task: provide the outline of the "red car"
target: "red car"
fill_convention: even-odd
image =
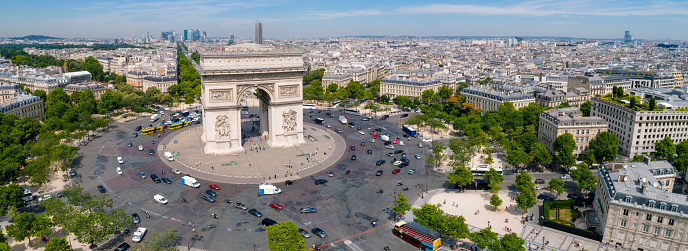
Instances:
[[[392,142],[393,144],[397,144],[399,142],[397,140],[393,140]]]
[[[210,184],[209,187],[210,189],[219,190],[220,190],[220,187],[215,184]]]
[[[269,207],[274,208],[280,210],[284,209],[283,208],[283,206],[277,203],[271,203],[269,206]]]
[[[392,174],[396,174],[400,172],[402,170],[400,169],[394,169],[392,173]]]
[[[163,125],[164,130],[165,129],[168,128],[168,125]]]

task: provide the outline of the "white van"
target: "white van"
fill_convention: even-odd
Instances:
[[[164,154],[165,158],[166,158],[170,161],[174,161],[173,155],[169,152],[164,152]]]

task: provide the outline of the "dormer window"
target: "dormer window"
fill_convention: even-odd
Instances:
[[[625,202],[629,202],[630,204],[632,197],[630,196],[626,196],[625,198]]]
[[[663,202],[661,203],[660,204],[659,209],[664,210],[665,210],[667,205],[665,205],[667,204]]]
[[[673,212],[677,212],[678,206],[674,204],[674,205],[671,206],[671,211]]]
[[[654,200],[650,200],[648,203],[648,206],[652,208],[654,208],[656,202]]]

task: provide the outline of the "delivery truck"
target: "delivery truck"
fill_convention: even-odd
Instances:
[[[200,187],[200,183],[194,178],[190,176],[186,175],[188,176],[184,176],[181,178],[181,182],[186,185],[192,187],[196,188]]]
[[[348,120],[349,119],[345,116],[339,116],[339,120],[341,124],[347,124]]]
[[[281,189],[280,189],[273,185],[269,183],[261,183],[259,186],[259,194],[262,195],[278,194],[281,193]]]
[[[158,120],[161,116],[160,114],[155,114],[151,116],[150,121],[150,122],[154,122]]]
[[[137,243],[142,241],[142,239],[145,235],[148,229],[139,227],[134,233],[132,239],[133,242]]]
[[[168,158],[168,161],[174,161],[174,157],[173,157],[172,153],[168,152],[164,152],[164,156],[167,160]]]

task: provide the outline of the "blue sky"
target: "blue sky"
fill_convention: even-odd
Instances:
[[[8,37],[38,34],[60,37],[129,37],[133,34],[140,38],[146,32],[156,36],[163,30],[173,30],[179,32],[186,28],[196,28],[207,31],[209,37],[225,37],[230,33],[245,37],[253,37],[253,24],[259,16],[264,28],[264,38],[327,37],[353,35],[471,36],[563,36],[593,38],[622,38],[625,30],[630,30],[636,39],[653,39],[688,40],[688,1],[590,0],[543,0],[525,1],[505,0],[421,1],[399,0],[372,1],[352,0],[339,1],[281,0],[45,0],[28,0],[18,1],[4,0],[2,4],[4,11],[0,18],[0,37]]]

